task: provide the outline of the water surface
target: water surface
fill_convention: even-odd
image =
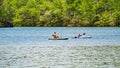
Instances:
[[[103,45],[118,45],[120,44],[119,39],[120,41],[120,28],[116,27],[15,27],[13,28],[0,28],[0,45],[6,45],[4,46],[9,45],[41,45],[39,46],[48,45],[56,45],[54,46],[61,45],[80,45],[84,46],[88,45],[93,46],[94,44],[94,46],[98,45],[102,46]],[[57,32],[58,35],[62,37],[67,37],[70,39],[66,40],[49,40],[47,39],[53,37],[51,36],[53,32]],[[78,33],[83,34],[81,33],[86,33],[86,35],[91,36],[93,37],[90,39],[76,39],[70,38],[76,36]]]
[[[97,28],[99,27],[84,27],[80,28],[76,27],[16,27],[12,28],[0,28],[0,68],[120,68],[120,44],[119,39],[120,41],[120,28],[115,27],[104,28],[106,27]],[[51,34],[56,31],[60,36],[64,37],[68,37],[70,39],[66,40],[49,40],[47,39],[52,37]],[[79,38],[81,39],[75,39],[71,38],[78,34],[78,33],[83,34],[81,33],[85,33],[89,36],[91,36],[93,37],[89,39],[85,39]]]
[[[0,68],[120,68],[120,46],[0,46]]]

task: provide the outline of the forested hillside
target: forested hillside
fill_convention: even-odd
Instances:
[[[0,0],[0,27],[18,26],[120,26],[120,0]]]

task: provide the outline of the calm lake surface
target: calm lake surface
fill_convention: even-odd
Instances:
[[[0,68],[120,68],[120,28],[115,27],[111,27],[107,28],[103,27],[97,28],[99,27],[79,27],[81,28],[75,27],[16,27],[12,28],[0,28]],[[67,37],[70,39],[66,40],[49,40],[47,39],[53,37],[50,35],[54,32],[57,32],[59,36],[63,37]],[[88,38],[84,39],[83,38],[77,39],[70,38],[78,34],[79,33],[86,33],[87,36],[92,36],[92,38]]]
[[[76,46],[89,46],[87,45],[91,46],[95,46],[100,45],[100,46],[105,45],[120,45],[120,28],[116,27],[16,27],[12,28],[0,28],[0,45],[4,45],[5,46],[10,45],[14,46],[13,45],[17,46],[20,45],[20,46],[25,45],[33,45],[44,46],[48,45],[57,46],[61,45]],[[58,35],[62,37],[67,37],[70,39],[66,40],[48,40],[48,38],[52,38],[52,36],[51,36],[53,32],[57,32]],[[78,33],[83,34],[81,33],[86,33],[87,36],[92,36],[92,38],[88,39],[76,39],[70,38],[76,36]]]
[[[0,28],[0,45],[6,45],[4,46],[9,45],[56,45],[54,46],[61,45],[74,45],[72,46],[79,45],[85,46],[88,45],[92,46],[95,45],[118,45],[120,44],[119,39],[120,41],[120,28],[114,27],[99,27],[101,28],[97,27],[80,27],[82,28],[76,27],[16,27],[12,28]],[[57,32],[58,35],[62,37],[67,37],[70,39],[66,40],[49,40],[47,39],[53,37],[51,36],[53,32]],[[93,37],[90,39],[76,39],[70,38],[75,36],[79,33],[86,33],[86,35],[91,36]]]

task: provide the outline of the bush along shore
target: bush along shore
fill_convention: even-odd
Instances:
[[[79,26],[77,27],[82,26],[120,26],[120,7],[119,9],[120,4],[120,0],[88,0],[90,1],[84,0],[0,0],[0,27],[4,27],[21,26],[52,26],[50,27],[59,26]]]

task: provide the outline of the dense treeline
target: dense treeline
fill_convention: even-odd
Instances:
[[[0,27],[18,26],[120,26],[120,0],[0,0]]]

